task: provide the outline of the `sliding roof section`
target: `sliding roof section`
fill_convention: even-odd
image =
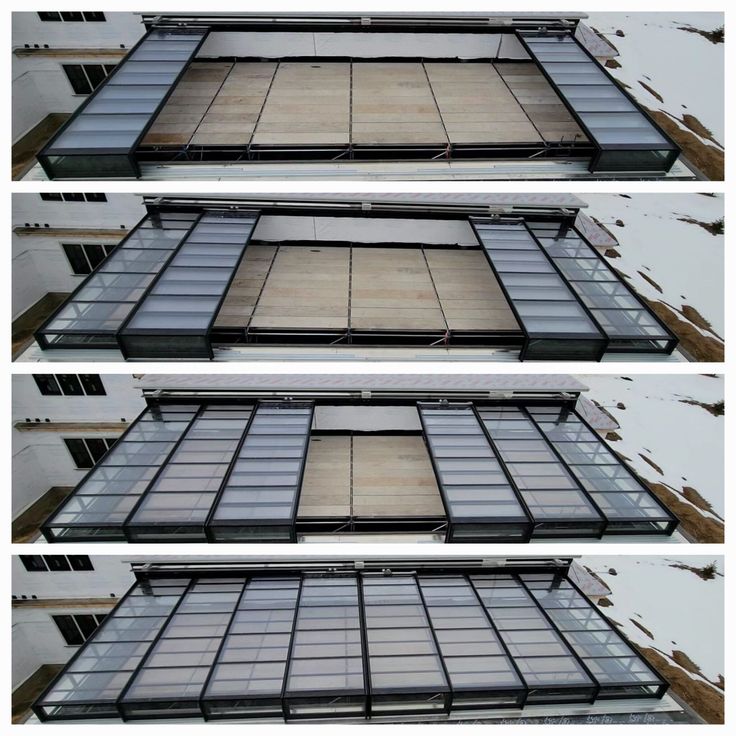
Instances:
[[[668,172],[679,156],[680,150],[666,134],[619,85],[569,31],[536,32],[524,31],[516,34],[525,48],[598,150],[589,167],[590,172],[637,172]]]
[[[254,408],[246,404],[229,405],[216,404],[202,407],[168,459],[166,464],[136,505],[125,523],[126,537],[132,542],[163,541],[169,538],[174,541],[207,541],[206,522],[227,473],[248,427]]]
[[[154,407],[146,409],[142,413],[100,461],[84,478],[41,528],[48,542],[83,541],[125,541],[123,525],[131,511],[164,466],[197,413],[199,406],[173,405],[158,409]]]
[[[532,521],[506,469],[500,461],[485,432],[472,404],[422,403],[417,406],[424,435],[448,519],[447,542],[472,542],[528,541],[532,533]]]
[[[209,336],[213,323],[247,247],[258,219],[258,212],[242,212],[235,213],[208,212],[202,215],[155,279],[135,308],[131,311],[118,335],[121,349],[125,358],[146,359],[171,358],[209,359],[213,357]]]
[[[208,521],[213,542],[296,542],[295,525],[313,418],[314,405],[310,402],[260,402]]]
[[[49,179],[124,178],[138,177],[140,172],[135,157],[135,149],[207,36],[207,29],[153,30],[148,32],[116,67],[112,73],[88,98],[37,156]]]
[[[678,341],[674,335],[657,316],[612,269],[605,260],[574,228],[564,223],[550,221],[546,222],[529,222],[529,228],[582,302],[609,338],[607,352],[625,352],[672,353]]]
[[[479,415],[485,427],[535,523],[534,537],[577,536],[601,537],[605,530],[606,520],[591,498],[545,440],[542,434],[523,408],[517,407],[479,408]]]
[[[581,303],[564,278],[531,232],[525,221],[496,221],[471,218],[470,222],[517,319],[525,334],[525,342],[520,359],[601,360],[607,346],[607,339],[587,308]]]
[[[363,572],[231,570],[195,574],[156,572],[138,581],[32,706],[41,721],[122,718],[359,718],[387,715],[442,716],[452,711],[484,711],[541,704],[589,703],[602,698],[661,698],[668,686],[569,580],[565,571],[509,564],[498,574],[473,563],[450,573],[439,565],[412,571]]]
[[[598,683],[599,688],[598,697],[609,699],[619,697],[662,697],[668,686],[660,675],[654,670],[618,632],[615,627],[568,578],[548,573],[526,573],[519,576],[523,583]]]
[[[185,212],[167,212],[146,215],[111,253],[52,315],[34,335],[42,349],[58,347],[118,348],[117,332],[157,275],[189,232],[199,215]]]
[[[528,414],[560,457],[606,517],[606,533],[614,534],[619,533],[629,534],[635,532],[672,534],[678,523],[677,518],[667,510],[657,498],[618,458],[579,415],[565,407],[547,406],[532,406],[527,409]]]

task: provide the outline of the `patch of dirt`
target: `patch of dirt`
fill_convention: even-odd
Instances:
[[[705,517],[698,509],[682,500],[671,488],[662,483],[650,482],[640,478],[652,492],[679,520],[682,531],[696,542],[701,543],[710,543],[723,544],[725,537],[723,523],[711,518]]]
[[[606,60],[605,65],[608,68],[612,69],[621,68],[621,65],[617,60],[610,58]]]
[[[712,131],[705,126],[698,118],[689,113],[684,113],[682,118],[680,120],[687,128],[697,135],[710,141],[722,148],[720,142],[715,139]]]
[[[598,600],[597,605],[600,607],[612,607],[614,604],[608,598],[604,597],[603,597]]]
[[[603,406],[597,401],[591,398],[592,403],[607,417],[615,424],[618,426],[620,426],[616,418]]]
[[[692,324],[678,317],[676,311],[668,305],[662,302],[652,300],[640,295],[645,302],[666,325],[680,339],[680,345],[695,361],[708,362],[724,362],[724,344],[718,339],[703,334]]]
[[[619,441],[623,438],[616,432],[614,431],[610,431],[606,433],[605,439],[608,441]]]
[[[704,581],[712,580],[716,578],[716,575],[722,576],[717,570],[716,562],[714,562],[701,568],[696,567],[684,564],[685,563],[673,563],[668,566],[670,567],[688,571],[695,574]],[[696,674],[700,674],[700,670],[698,669]]]
[[[641,458],[661,475],[663,476],[664,474],[660,466],[657,465],[654,461],[650,459],[642,453],[638,453]]]
[[[723,151],[705,143],[691,132],[684,130],[666,113],[660,110],[646,110],[674,141],[680,146],[688,160],[702,172],[705,176],[714,181],[724,181],[724,166],[725,156]]]
[[[721,518],[713,509],[710,503],[695,489],[689,486],[683,486],[683,496],[691,503],[701,509],[714,515],[720,519]]]
[[[594,571],[588,566],[584,565],[585,570],[587,571],[589,575],[595,579],[600,585],[610,592],[611,590],[605,581]],[[609,602],[609,604],[601,604],[605,606],[608,605],[614,605]]]
[[[664,101],[660,94],[656,92],[653,88],[644,82],[638,80],[639,84],[658,100],[660,103],[664,103]]]
[[[636,272],[660,293],[663,293],[663,291],[659,284],[647,275],[641,271]]]
[[[700,226],[712,235],[716,236],[724,234],[724,218],[720,218],[710,223],[700,221],[691,217],[682,217],[677,219],[679,221]]]
[[[692,677],[685,671],[679,667],[670,663],[668,659],[654,648],[642,647],[632,642],[633,646],[638,650],[640,654],[662,674],[669,683],[673,692],[697,712],[703,719],[712,724],[724,724],[724,695],[718,692],[715,687]]]
[[[688,405],[697,406],[704,409],[716,417],[723,416],[725,411],[725,405],[724,401],[721,401],[709,404],[692,399],[680,399],[678,403],[683,403]]]
[[[724,43],[725,37],[725,30],[724,25],[711,31],[707,31],[689,25],[685,25],[677,28],[679,30],[700,35],[710,41],[711,43],[716,44]]]
[[[592,221],[608,235],[616,242],[618,243],[618,240],[614,234],[598,219],[591,215],[590,217]]]
[[[636,620],[632,618],[628,619],[639,629],[647,636],[654,641],[654,637],[650,631]]]

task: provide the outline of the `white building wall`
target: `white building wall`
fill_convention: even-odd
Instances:
[[[109,598],[113,604],[127,591],[134,581],[127,558],[99,555],[91,558],[95,569],[91,571],[49,572],[28,572],[18,557],[13,556],[11,562],[12,596],[31,598],[34,594],[38,599]],[[72,604],[41,607],[24,606],[12,608],[12,689],[20,685],[43,664],[61,664],[67,662],[79,647],[67,644],[52,619],[52,615],[83,613],[109,613],[109,607],[89,608]]]
[[[42,396],[31,375],[14,375],[12,379],[12,423],[24,422],[28,419],[55,422],[131,422],[146,406],[130,375],[105,374],[102,378],[107,396]],[[52,487],[76,485],[87,471],[76,468],[63,438],[96,436],[107,437],[116,435],[109,431],[20,431],[14,428],[12,434],[12,513],[14,519]]]
[[[125,234],[122,228],[132,228],[145,214],[141,196],[131,194],[107,194],[108,202],[62,202],[41,200],[39,193],[22,193],[12,195],[12,228],[39,225],[39,235],[12,234],[12,312],[14,320],[49,292],[72,292],[86,277],[74,274],[62,248],[63,242],[80,242],[117,243],[119,239],[112,237],[88,238],[70,237],[58,237],[41,234],[46,225],[52,228],[73,228],[121,230],[121,238]]]
[[[82,103],[84,96],[75,95],[61,66],[65,63],[116,63],[108,57],[95,57],[88,49],[130,49],[145,32],[138,14],[127,12],[106,13],[106,22],[45,22],[40,20],[36,12],[13,12],[12,17],[12,45],[14,49],[47,45],[51,49],[67,49],[71,52],[65,57],[52,57],[41,54],[26,56],[13,55],[12,72],[13,118],[12,134],[14,143],[50,113],[72,112]],[[75,49],[81,50],[77,55]]]

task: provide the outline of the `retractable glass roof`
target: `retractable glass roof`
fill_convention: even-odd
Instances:
[[[525,163],[543,158],[577,163],[577,176],[616,175],[647,177],[666,175],[679,157],[680,149],[584,47],[575,35],[578,19],[572,16],[457,16],[357,17],[170,15],[147,18],[148,32],[37,156],[50,179],[129,178],[142,176],[141,165],[180,164],[217,166],[244,162],[433,161],[489,160]],[[532,73],[544,104],[529,104],[526,81]],[[403,105],[407,84],[422,107],[413,110]],[[287,104],[299,98],[299,113],[290,115]],[[325,99],[317,106],[311,89],[317,89]],[[465,33],[473,42],[456,44],[458,34]],[[406,38],[422,38],[407,51]],[[467,119],[468,105],[473,105],[473,119]],[[375,105],[387,106],[376,116]],[[218,46],[221,36],[231,40]]]
[[[149,213],[35,333],[41,349],[118,349],[126,359],[216,359],[220,347],[255,345],[349,347],[353,345],[385,347],[423,346],[428,350],[457,346],[518,351],[520,359],[597,360],[614,353],[671,354],[678,339],[605,261],[574,224],[574,214],[563,211],[546,216],[543,211],[483,218],[454,213],[443,216],[470,223],[477,237],[479,247],[420,243],[396,244],[389,248],[373,243],[349,243],[292,238],[285,241],[259,240],[259,216],[346,216],[339,203],[302,205],[296,212],[286,204],[268,202],[261,211],[227,201],[222,203],[151,203]],[[408,220],[435,215],[395,205],[391,213]],[[322,286],[327,274],[331,275],[329,293]],[[360,213],[369,220],[383,216]]]
[[[36,701],[32,709],[43,722],[103,718],[143,719],[202,718],[208,719],[271,718],[291,720],[314,718],[364,718],[408,715],[441,716],[457,711],[485,711],[548,704],[590,703],[613,698],[660,699],[669,685],[634,649],[571,580],[564,565],[554,569],[532,561],[506,564],[502,572],[468,561],[446,567],[439,563],[359,571],[337,568],[291,565],[278,569],[199,568],[199,572],[149,568]]]
[[[407,422],[415,411],[418,430],[365,432],[350,443],[330,444],[329,439],[352,435],[348,430],[321,431],[314,421],[315,404],[340,407],[340,400],[223,400],[204,402],[153,401],[43,525],[42,532],[49,542],[108,541],[153,542],[294,542],[309,534],[341,535],[359,532],[388,534],[413,532],[443,534],[446,542],[519,542],[547,538],[599,538],[607,534],[671,535],[679,522],[593,430],[567,400],[518,399],[466,402],[396,400],[390,405],[402,407]],[[301,511],[300,502],[311,450],[316,446],[309,493],[318,493],[319,503]],[[389,484],[403,499],[377,514],[369,499],[384,492]],[[393,453],[411,453],[411,467],[394,480],[390,474],[399,472]],[[325,474],[324,468],[334,465],[336,471]]]

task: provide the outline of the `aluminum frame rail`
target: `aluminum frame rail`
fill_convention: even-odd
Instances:
[[[669,685],[559,569],[552,571],[519,561],[494,572],[479,563],[468,562],[449,572],[439,564],[404,570],[354,571],[291,569],[217,570],[176,574],[150,570],[136,583],[32,705],[40,721],[79,721],[100,719],[149,720],[200,718],[354,719],[406,715],[441,717],[451,713],[525,708],[537,704],[595,703],[599,699],[661,699]]]
[[[39,162],[50,179],[123,178],[137,178],[141,174],[134,152],[209,33],[208,29],[171,28],[164,30],[150,29],[98,88],[93,92],[38,154]]]
[[[597,150],[589,166],[589,172],[666,172],[670,170],[681,153],[680,149],[665,132],[578,41],[570,31],[518,31],[517,37]]]

